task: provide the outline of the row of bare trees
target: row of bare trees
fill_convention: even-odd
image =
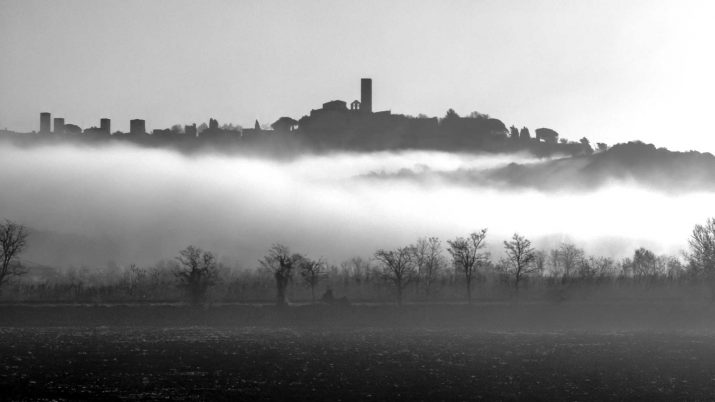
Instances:
[[[298,253],[293,253],[286,245],[274,244],[259,262],[259,270],[271,276],[274,284],[276,303],[284,306],[288,301],[288,289],[297,277],[310,291],[311,300],[316,301],[316,292],[329,276],[333,281],[339,273],[357,283],[381,283],[389,285],[398,304],[402,304],[406,290],[411,287],[429,298],[439,280],[443,282],[446,274],[458,279],[463,284],[467,301],[472,303],[474,283],[488,273],[498,272],[506,277],[517,292],[527,278],[542,277],[557,278],[563,285],[582,279],[619,276],[633,278],[676,277],[690,277],[715,283],[715,219],[708,219],[705,224],[695,226],[689,239],[689,250],[683,255],[685,262],[671,256],[659,256],[644,248],[636,249],[631,257],[618,261],[604,257],[586,256],[584,250],[570,243],[564,243],[557,248],[543,252],[535,249],[530,240],[518,234],[503,242],[504,257],[494,262],[486,248],[487,228],[447,241],[444,248],[440,239],[433,237],[419,239],[413,244],[393,249],[378,249],[369,261],[356,257],[342,263],[340,268],[330,265],[323,259],[313,259]],[[217,284],[221,267],[212,253],[190,245],[180,252],[170,270],[191,302],[198,304],[204,301],[210,288]],[[28,232],[26,227],[6,220],[0,228],[0,286],[26,272],[18,257],[27,246]],[[128,291],[131,295],[147,277],[147,271],[133,265],[126,273]]]
[[[375,252],[371,261],[356,257],[342,263],[340,268],[328,265],[324,259],[313,259],[301,254],[291,252],[290,248],[281,244],[274,244],[259,262],[261,270],[269,274],[274,281],[276,305],[288,304],[288,288],[297,275],[301,283],[310,289],[311,301],[316,302],[316,292],[321,282],[332,276],[340,275],[357,283],[378,281],[390,284],[397,303],[401,305],[407,288],[412,287],[429,298],[435,283],[449,272],[464,283],[467,302],[471,304],[474,281],[488,272],[498,272],[510,279],[514,290],[518,292],[525,278],[536,276],[543,277],[548,269],[550,277],[558,277],[562,285],[574,280],[618,275],[635,278],[646,278],[681,275],[688,270],[677,258],[657,255],[643,247],[635,250],[633,257],[624,259],[617,264],[612,258],[586,256],[584,250],[568,242],[546,253],[534,249],[530,240],[516,233],[507,241],[503,241],[504,257],[495,263],[490,258],[490,253],[485,250],[487,229],[482,229],[466,236],[448,240],[446,251],[437,237],[420,238],[413,244],[389,250],[380,249]],[[192,302],[200,303],[218,276],[215,256],[192,245],[180,252],[175,273]],[[698,225],[690,242],[696,242],[703,251],[691,253],[702,256],[715,249],[715,235],[706,236]],[[710,257],[698,257],[715,267]],[[710,230],[715,233],[715,225]]]
[[[446,261],[443,257],[441,243],[438,238],[432,237],[427,239],[420,239],[416,244],[391,250],[378,250],[375,254],[375,259],[381,264],[383,276],[392,283],[396,292],[397,303],[402,304],[404,288],[412,281],[425,280],[427,293],[439,270],[446,267]],[[487,228],[471,233],[466,237],[460,237],[447,241],[448,245],[447,251],[451,257],[451,262],[455,272],[462,276],[465,284],[468,304],[472,302],[472,292],[474,280],[478,273],[490,264],[489,253],[485,251]],[[514,277],[514,285],[517,290],[522,279],[526,275],[540,271],[540,267],[534,264],[536,253],[529,240],[518,234],[514,234],[510,241],[504,241],[506,257],[501,261],[500,267],[506,272]]]
[[[286,291],[293,277],[295,271],[299,271],[304,283],[310,287],[313,302],[315,298],[315,289],[319,282],[326,274],[326,265],[324,259],[314,260],[300,254],[292,253],[288,247],[280,244],[275,244],[259,262],[263,269],[270,271],[275,281],[276,291],[276,304],[281,305],[286,305],[288,301]],[[181,286],[186,290],[193,304],[198,304],[203,301],[210,286],[214,285],[218,274],[216,260],[213,254],[193,246],[190,246],[180,252],[180,256],[176,258],[180,264],[174,273],[179,277]]]
[[[472,302],[472,285],[476,276],[488,268],[502,272],[512,279],[514,288],[517,292],[524,278],[534,275],[543,275],[548,266],[552,276],[560,276],[562,285],[577,278],[592,278],[619,275],[632,278],[679,277],[686,275],[711,281],[715,280],[715,219],[708,219],[705,225],[696,225],[689,240],[689,252],[683,253],[688,265],[673,256],[656,256],[653,252],[642,247],[635,250],[632,258],[626,258],[618,264],[611,258],[592,256],[586,256],[584,250],[571,243],[563,243],[560,247],[550,250],[548,254],[534,248],[530,240],[516,233],[508,240],[503,242],[505,256],[496,265],[491,261],[489,253],[485,251],[487,228],[447,242],[447,251],[451,258],[451,262],[444,257],[441,241],[434,237],[419,239],[415,244],[390,250],[380,249],[375,252],[374,259],[379,265],[379,275],[392,284],[398,305],[402,303],[405,289],[412,283],[429,295],[431,287],[440,272],[448,268],[450,262],[455,274],[462,276],[466,289],[467,302]],[[309,283],[313,290],[319,277],[315,277],[315,281]]]

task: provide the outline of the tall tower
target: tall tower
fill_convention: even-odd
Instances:
[[[111,134],[111,120],[108,118],[103,118],[101,119],[100,120],[100,129],[107,134]]]
[[[47,112],[44,112],[40,113],[40,131],[38,132],[46,134],[50,133],[51,123],[51,113]]]
[[[361,78],[361,103],[360,110],[367,113],[372,113],[372,80],[369,78]]]
[[[64,127],[65,123],[63,118],[61,118],[57,117],[53,119],[54,129],[54,133],[56,134],[60,134],[64,133]]]
[[[130,120],[130,134],[138,135],[147,133],[146,132],[145,127],[145,120],[139,119],[132,119],[134,120]]]

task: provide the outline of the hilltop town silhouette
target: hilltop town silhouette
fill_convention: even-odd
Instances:
[[[175,125],[170,128],[147,130],[145,119],[131,119],[129,132],[111,131],[111,119],[101,118],[99,127],[81,128],[47,112],[40,113],[40,126],[38,132],[20,133],[7,130],[0,131],[0,136],[23,142],[50,141],[67,141],[100,142],[123,141],[149,146],[170,146],[185,150],[197,149],[208,146],[223,150],[241,148],[249,150],[286,151],[297,150],[320,151],[369,151],[415,149],[422,150],[504,152],[528,151],[537,156],[559,154],[575,156],[592,154],[594,150],[588,139],[584,138],[577,142],[560,138],[557,132],[548,128],[537,128],[532,135],[528,128],[507,127],[501,120],[476,112],[461,117],[450,108],[442,118],[420,115],[415,117],[383,111],[372,111],[372,79],[362,78],[360,100],[354,100],[348,105],[344,100],[331,100],[297,120],[286,116],[278,118],[267,130],[256,121],[252,129],[231,125],[220,125],[216,119],[211,118],[208,124]],[[598,149],[605,150],[606,144],[597,144]]]

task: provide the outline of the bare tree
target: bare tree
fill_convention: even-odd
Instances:
[[[420,284],[422,280],[423,270],[424,272],[427,256],[427,243],[421,237],[415,244],[408,246],[412,254],[412,258],[415,268],[415,276],[414,278],[415,286],[418,293],[420,289]]]
[[[562,283],[564,283],[571,278],[573,274],[579,266],[584,258],[584,251],[571,243],[563,243],[560,247],[558,251],[559,262],[563,269],[562,276]]]
[[[715,279],[715,218],[709,218],[704,225],[698,224],[694,227],[693,231],[689,240],[689,251],[687,255],[691,268],[698,274],[702,274],[711,279]]]
[[[561,258],[560,254],[559,249],[551,249],[548,254],[548,260],[551,270],[551,274],[555,276],[561,273]]]
[[[287,304],[287,297],[286,293],[287,287],[292,277],[294,271],[302,260],[302,256],[298,254],[291,254],[287,246],[280,244],[274,244],[268,253],[259,263],[265,268],[272,272],[276,283],[276,301],[277,305],[282,306]]]
[[[134,296],[137,292],[137,291],[144,282],[147,276],[147,272],[146,269],[140,268],[135,264],[131,264],[129,268],[124,273],[124,278],[123,278],[127,292],[130,296]]]
[[[346,273],[347,276],[353,281],[358,284],[370,281],[371,277],[371,273],[372,268],[369,261],[365,261],[362,257],[356,256],[344,261],[340,265],[341,271]]]
[[[179,268],[175,271],[175,275],[181,280],[182,287],[186,288],[193,304],[198,304],[204,300],[207,291],[210,286],[214,285],[217,277],[217,267],[215,257],[211,252],[206,252],[199,248],[191,245],[181,251],[179,256],[176,258],[180,264]]]
[[[546,268],[547,258],[548,260],[547,254],[543,251],[539,251],[541,250],[535,252],[534,262],[535,266],[539,272],[544,272]]]
[[[488,253],[479,251],[485,247],[485,239],[487,231],[486,228],[477,232],[473,232],[466,238],[459,237],[454,240],[448,242],[449,245],[448,250],[452,257],[455,270],[464,274],[466,285],[468,303],[472,302],[472,281],[479,268],[488,260]]]
[[[300,274],[306,286],[310,288],[311,292],[312,301],[316,302],[315,292],[315,288],[318,284],[326,275],[326,265],[325,261],[321,259],[315,260],[308,258],[302,258],[299,263],[300,269]]]
[[[669,279],[676,279],[680,277],[686,273],[686,268],[682,262],[677,258],[673,256],[665,256],[665,269],[666,269],[665,273]]]
[[[648,277],[652,277],[657,275],[656,255],[651,251],[642,247],[636,250],[635,250],[632,263],[633,275],[640,278]]]
[[[0,288],[9,281],[11,277],[21,276],[26,272],[17,258],[27,246],[27,241],[28,233],[26,228],[22,225],[6,220],[4,224],[0,224]]]
[[[599,257],[589,256],[587,262],[587,264],[590,270],[589,274],[593,277],[597,276],[602,277],[606,277],[615,274],[615,265],[613,259],[606,257]]]
[[[442,253],[442,248],[441,241],[436,237],[431,237],[427,238],[420,238],[412,248],[414,255],[415,264],[417,271],[418,286],[422,285],[427,296],[430,295],[431,288],[439,273],[446,264],[445,259]]]
[[[523,276],[532,273],[539,272],[540,267],[534,264],[536,257],[536,252],[528,239],[515,233],[512,237],[512,241],[504,241],[504,245],[507,257],[505,261],[505,268],[507,272],[513,275],[515,280],[515,289],[519,291],[519,284]]]
[[[413,252],[411,247],[404,247],[389,251],[381,249],[375,252],[375,258],[382,264],[383,270],[383,277],[393,283],[395,287],[398,305],[402,306],[403,291],[408,284],[414,279],[415,273],[415,268],[413,258]]]

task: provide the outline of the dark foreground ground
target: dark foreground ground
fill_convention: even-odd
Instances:
[[[236,307],[218,311],[171,307],[168,314],[164,307],[0,307],[0,393],[2,399],[87,400],[145,399],[192,400],[481,400],[713,400],[715,396],[715,331],[711,331],[710,306],[648,306],[538,306],[406,307],[402,311],[385,308],[297,308],[282,310]],[[531,330],[515,322],[531,316]],[[598,319],[601,330],[583,324]],[[671,318],[679,328],[660,322]],[[238,321],[219,322],[229,316]],[[660,310],[660,321],[652,321]],[[631,325],[624,319],[632,314]]]

